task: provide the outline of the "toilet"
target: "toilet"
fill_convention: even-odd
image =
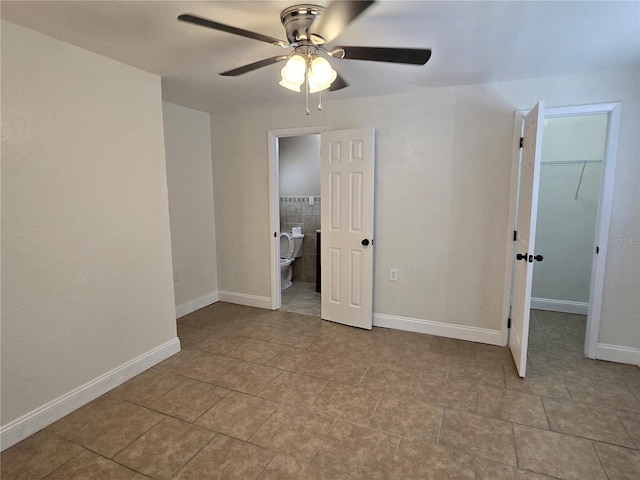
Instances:
[[[281,279],[281,292],[292,285],[292,264],[296,258],[302,257],[302,250],[304,234],[296,232],[296,233],[281,232],[280,239],[280,257]]]

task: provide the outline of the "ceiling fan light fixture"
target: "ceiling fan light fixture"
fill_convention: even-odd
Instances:
[[[312,60],[308,74],[309,80],[310,93],[315,93],[327,89],[337,77],[337,73],[325,58],[318,56]]]
[[[177,20],[281,47],[294,49],[291,55],[279,55],[254,62],[220,73],[226,77],[234,77],[287,60],[281,71],[280,85],[295,92],[301,92],[303,84],[306,101],[306,113],[309,114],[309,94],[318,92],[319,101],[318,109],[322,109],[322,90],[328,89],[335,91],[345,88],[348,84],[331,66],[322,56],[328,56],[332,58],[406,64],[411,65],[423,65],[430,59],[431,49],[409,48],[349,46],[329,49],[325,46],[332,43],[346,27],[373,4],[376,0],[327,0],[327,5],[301,4],[288,7],[281,11],[280,20],[286,31],[287,41],[189,14],[180,14]]]
[[[296,54],[289,58],[286,64],[281,70],[281,80],[279,84],[284,87],[297,92],[300,92],[300,86],[305,82],[306,66],[306,59],[300,55]]]
[[[299,84],[291,83],[282,78],[280,82],[279,83],[282,87],[286,88],[295,92],[299,92],[301,91],[300,86],[301,88],[302,83]]]

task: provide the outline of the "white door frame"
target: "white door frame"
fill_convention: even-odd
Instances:
[[[596,358],[600,328],[607,250],[607,239],[609,232],[619,131],[621,110],[621,102],[559,107],[545,107],[545,118],[573,116],[607,113],[609,116],[606,147],[602,173],[594,249],[599,246],[599,253],[593,257],[584,354],[589,358]],[[509,212],[508,244],[512,248],[507,248],[505,268],[505,284],[503,300],[503,319],[508,319],[511,302],[511,290],[514,255],[512,238],[515,227],[515,217],[518,187],[518,177],[520,153],[520,140],[522,129],[522,121],[529,110],[515,111],[514,130],[514,138],[512,154],[512,167]],[[502,342],[506,345],[509,333],[506,320],[502,329]]]
[[[281,308],[281,282],[279,258],[279,236],[280,232],[279,193],[279,159],[278,138],[301,136],[321,133],[329,130],[329,126],[313,126],[311,127],[301,127],[272,130],[268,130],[268,154],[269,176],[269,191],[270,233],[271,237],[270,248],[271,309],[274,310]]]

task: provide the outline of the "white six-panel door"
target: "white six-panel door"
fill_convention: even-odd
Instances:
[[[326,132],[321,134],[321,193],[322,197],[321,216],[321,258],[322,298],[321,315],[324,319],[367,329],[372,329],[373,277],[374,163],[374,128]]]
[[[526,371],[531,295],[531,289],[533,274],[533,260],[535,256],[535,243],[542,139],[542,133],[544,114],[544,104],[540,101],[526,117],[524,121],[523,150],[520,171],[520,183],[518,200],[517,219],[516,256],[514,270],[511,317],[512,321],[509,339],[509,344],[519,375],[524,378]],[[519,261],[517,255],[521,257]]]

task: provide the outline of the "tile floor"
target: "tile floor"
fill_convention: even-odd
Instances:
[[[293,282],[291,286],[282,292],[281,297],[282,302],[281,311],[291,312],[320,317],[321,313],[321,294],[316,291],[316,285],[312,283],[297,282]]]
[[[505,348],[386,329],[357,330],[296,313],[268,311],[218,302],[177,321],[183,351],[2,453],[2,480],[54,479],[81,480],[338,479],[524,480],[563,479],[639,480],[640,476],[640,370],[633,366],[586,360],[581,353],[585,317],[537,311],[532,314],[530,369],[527,379],[520,379]]]

